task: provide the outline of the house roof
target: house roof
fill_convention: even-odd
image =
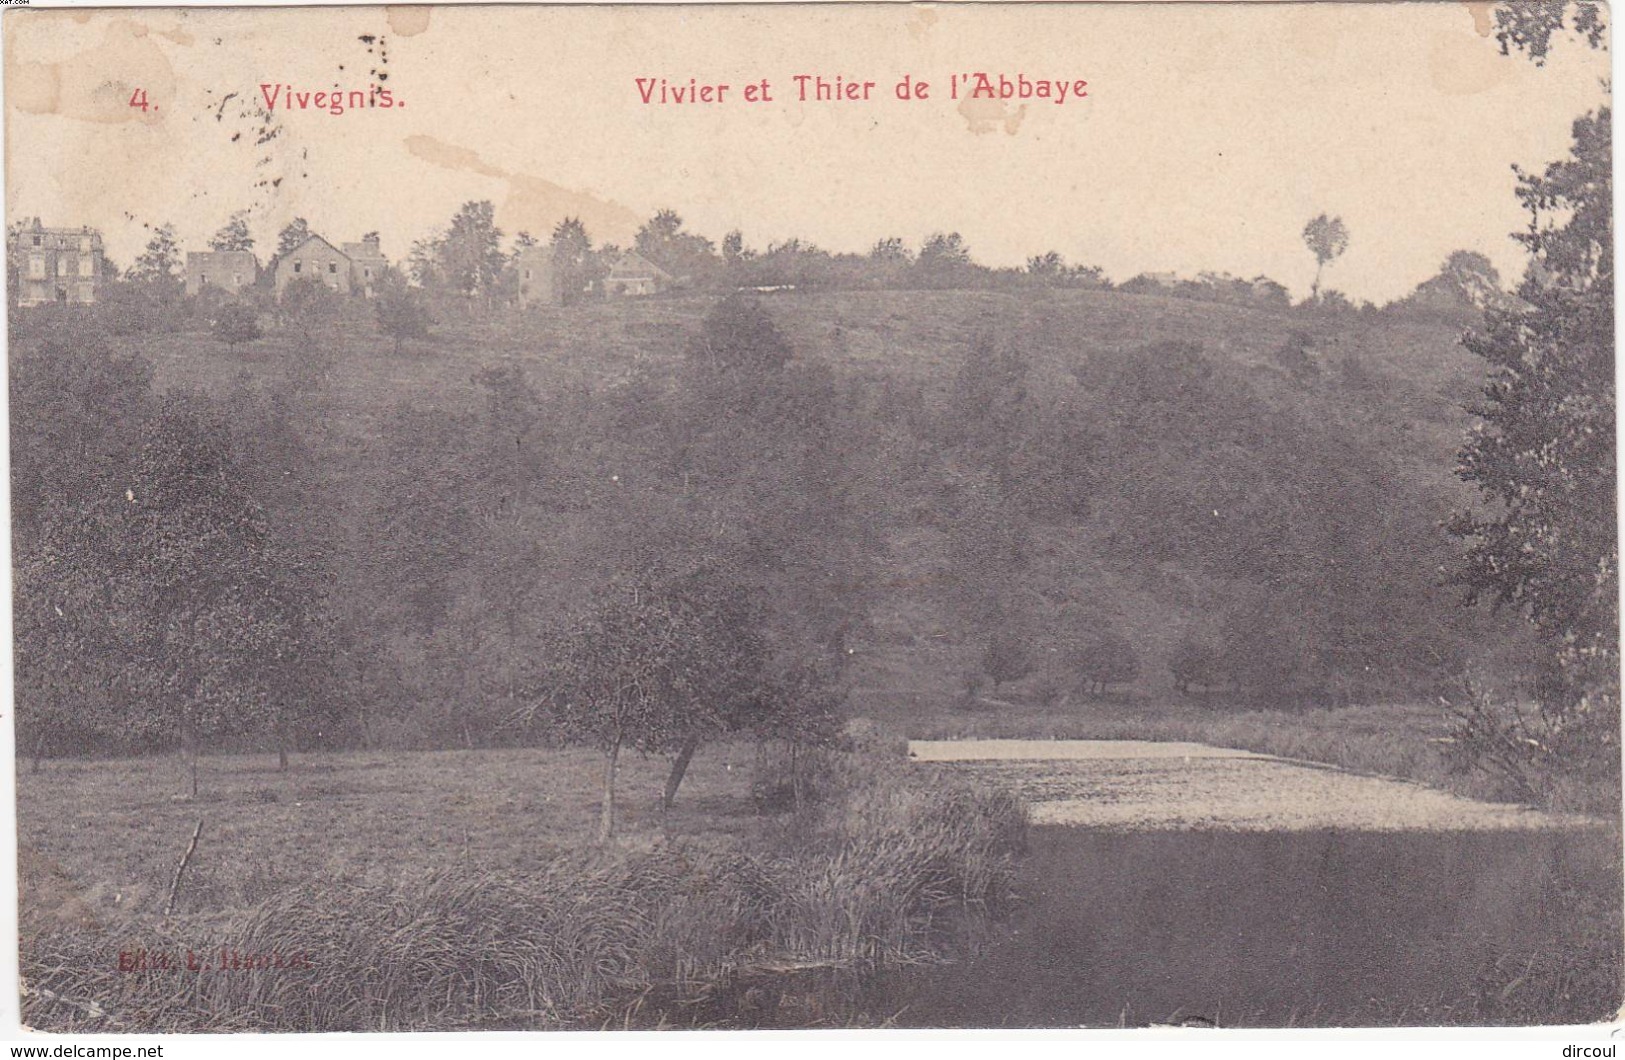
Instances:
[[[612,266],[609,273],[609,278],[622,280],[641,279],[656,279],[671,280],[671,275],[635,250],[627,250]]]
[[[282,256],[282,260],[286,260],[306,250],[313,242],[319,243],[347,260],[350,256],[327,240],[319,235],[311,234],[307,239]]]

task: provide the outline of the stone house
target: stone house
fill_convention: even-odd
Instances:
[[[612,266],[604,282],[605,294],[611,296],[640,296],[653,294],[668,289],[674,282],[671,275],[634,250],[627,250]]]
[[[8,246],[8,261],[15,274],[17,303],[23,307],[56,302],[88,304],[96,301],[106,281],[103,275],[103,242],[100,232],[87,226],[76,228],[50,228],[43,226],[39,216],[12,234]]]
[[[279,296],[296,279],[311,278],[340,293],[349,293],[352,289],[353,259],[319,235],[311,235],[303,242],[283,256],[277,263],[275,275],[275,290]]]
[[[518,305],[522,308],[537,304],[548,305],[562,305],[563,293],[553,259],[552,245],[538,245],[524,249],[515,260],[514,267],[516,271]]]
[[[375,295],[389,264],[381,252],[378,234],[369,234],[359,242],[349,242],[342,244],[342,252],[351,260],[351,289],[369,298]]]
[[[187,251],[185,273],[185,287],[187,295],[196,295],[205,288],[213,287],[233,296],[254,285],[258,277],[258,263],[252,251],[210,251]]]

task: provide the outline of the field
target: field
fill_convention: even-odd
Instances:
[[[599,763],[591,753],[506,751],[301,756],[283,773],[268,758],[210,757],[196,800],[172,795],[185,773],[171,760],[60,762],[19,782],[21,926],[25,1024],[48,1030],[416,1030],[420,1029],[872,1025],[886,1018],[868,1002],[862,985],[881,971],[929,963],[974,944],[981,921],[1007,907],[1026,814],[1010,795],[863,755],[828,764],[841,783],[800,809],[761,806],[752,798],[756,751],[744,745],[702,750],[672,812],[658,811],[662,761],[628,762],[622,773],[622,830],[612,844],[593,841]],[[185,861],[173,914],[164,912],[177,863]],[[201,820],[196,852],[182,857]]]
[[[296,756],[289,772],[277,772],[275,755],[205,757],[197,801],[177,799],[187,786],[185,764],[177,758],[101,761],[63,760],[18,777],[20,868],[24,908],[52,916],[98,922],[161,910],[180,854],[199,819],[205,827],[176,907],[183,911],[239,907],[289,887],[389,886],[452,863],[517,875],[534,871],[559,852],[590,846],[596,826],[601,758],[589,751],[485,750],[476,752],[372,753]],[[672,811],[662,815],[658,806],[665,761],[627,757],[618,788],[624,845],[637,850],[667,840],[709,850],[727,849],[763,827],[749,794],[756,751],[746,744],[707,748],[697,756]]]

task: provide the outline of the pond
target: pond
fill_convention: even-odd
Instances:
[[[1620,856],[1617,832],[1606,827],[1451,831],[1127,831],[1045,824],[1032,829],[1030,853],[1021,869],[1019,909],[978,958],[915,976],[889,1000],[896,1025],[922,1027],[1107,1027],[1173,1023],[1230,1026],[1335,1026],[1589,1022],[1607,1017],[1619,1008]]]

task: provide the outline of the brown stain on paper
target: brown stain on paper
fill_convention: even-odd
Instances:
[[[1475,32],[1481,37],[1488,38],[1494,30],[1493,19],[1494,2],[1474,2],[1474,0],[1467,0],[1465,5],[1473,20]]]
[[[912,13],[905,25],[912,36],[917,40],[923,40],[938,21],[940,16],[932,7],[924,5],[917,5],[912,8]]]
[[[1023,103],[1016,107],[1010,107],[1005,101],[991,98],[967,96],[958,103],[957,110],[966,122],[969,131],[974,134],[983,134],[995,131],[1001,127],[1006,134],[1013,135],[1017,132],[1026,116],[1028,105]]]
[[[156,122],[166,117],[176,96],[176,79],[172,65],[157,43],[150,38],[146,26],[123,18],[110,24],[101,43],[69,58],[49,63],[18,59],[10,64],[6,98],[11,107],[26,113],[55,115],[95,123]],[[129,105],[136,91],[146,92],[147,110]]]
[[[1491,49],[1486,49],[1481,41],[1475,37],[1457,33],[1440,33],[1435,35],[1428,50],[1427,64],[1430,83],[1440,94],[1451,96],[1468,96],[1493,89],[1513,79],[1517,73],[1517,65],[1506,62]]]
[[[427,6],[390,5],[385,7],[386,19],[391,31],[398,36],[407,37],[414,36],[427,30],[430,24],[432,8]]]
[[[527,174],[509,171],[485,161],[476,151],[423,134],[407,136],[403,142],[408,152],[415,157],[445,169],[465,171],[508,182],[509,194],[500,207],[506,227],[546,234],[561,217],[578,216],[596,239],[614,241],[626,239],[635,231],[641,220],[635,212],[619,203]]]

